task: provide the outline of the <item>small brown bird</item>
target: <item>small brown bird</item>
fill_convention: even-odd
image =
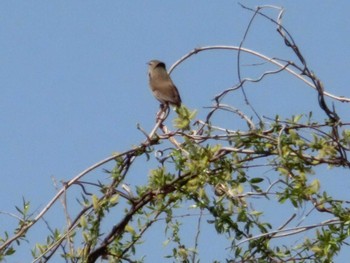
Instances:
[[[149,84],[153,94],[157,100],[161,102],[161,104],[166,105],[170,104],[179,107],[181,106],[181,99],[178,91],[167,72],[165,63],[158,60],[152,60],[148,62],[149,68]]]

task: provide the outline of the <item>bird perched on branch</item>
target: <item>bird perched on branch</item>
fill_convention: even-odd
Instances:
[[[178,91],[172,80],[167,72],[165,63],[158,60],[152,60],[148,62],[149,68],[148,72],[149,74],[149,84],[151,89],[154,96],[161,104],[165,106],[172,105],[179,107],[181,106],[181,99]]]

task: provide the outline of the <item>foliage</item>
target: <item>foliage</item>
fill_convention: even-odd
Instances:
[[[117,153],[94,165],[65,184],[49,204],[36,217],[29,213],[30,203],[24,200],[22,208],[16,207],[19,213],[18,226],[12,235],[6,231],[0,239],[0,259],[10,258],[26,238],[26,234],[51,208],[53,204],[75,185],[80,187],[81,193],[79,200],[80,209],[72,216],[65,205],[66,217],[75,219],[68,220],[64,230],[47,228],[51,231],[44,241],[33,248],[32,253],[35,261],[45,262],[59,255],[67,262],[96,262],[99,258],[111,262],[144,262],[148,256],[137,253],[144,242],[153,242],[146,234],[159,229],[164,231],[163,245],[170,248],[164,260],[183,262],[207,262],[201,256],[202,245],[209,246],[216,239],[227,247],[225,260],[229,262],[332,262],[334,258],[348,242],[350,215],[347,201],[332,198],[316,175],[325,169],[349,168],[348,154],[350,142],[350,132],[346,123],[342,123],[333,106],[331,110],[326,103],[324,88],[320,80],[308,67],[296,44],[280,22],[266,16],[258,7],[252,19],[258,14],[274,22],[282,39],[298,58],[298,62],[289,61],[282,64],[275,59],[268,58],[268,62],[275,64],[279,70],[264,73],[259,79],[251,81],[258,85],[260,80],[269,76],[277,76],[281,71],[295,72],[315,88],[320,108],[326,119],[321,122],[313,119],[313,113],[304,113],[284,119],[278,115],[273,118],[259,117],[257,124],[242,111],[222,102],[227,95],[244,89],[244,84],[250,80],[240,78],[239,84],[215,97],[215,103],[204,119],[195,119],[196,112],[183,107],[176,109],[178,115],[173,122],[177,130],[169,131],[164,121],[169,109],[163,108],[159,115],[156,126],[143,143],[123,153]],[[132,169],[137,161],[155,164],[148,175],[148,182],[133,189],[126,183],[128,177],[132,176]],[[228,121],[243,119],[247,125],[247,129],[233,130],[216,123],[216,116],[223,112],[230,113]],[[83,182],[82,178],[108,162],[114,162],[114,168],[106,171],[109,179],[102,182],[95,179]],[[189,221],[193,223],[194,234],[191,246],[186,231]],[[209,229],[216,233],[209,242],[201,239],[201,234]],[[313,224],[306,225],[294,218],[303,211],[309,211],[303,215]],[[197,48],[177,63],[183,62],[192,55],[215,47]],[[241,47],[226,47],[240,52],[250,52],[258,56],[256,52],[243,49],[243,39]],[[335,101],[349,102],[350,99],[332,96]],[[219,257],[216,262],[224,259]],[[306,232],[306,236],[299,235]]]

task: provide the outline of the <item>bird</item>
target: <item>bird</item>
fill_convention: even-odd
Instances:
[[[161,106],[166,105],[164,106],[172,105],[177,107],[181,107],[181,98],[177,88],[175,86],[166,69],[166,66],[164,62],[157,60],[152,60],[147,63],[149,66],[148,72],[149,76],[149,85],[154,96],[161,104]]]

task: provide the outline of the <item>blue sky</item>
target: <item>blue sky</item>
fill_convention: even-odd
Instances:
[[[1,1],[0,6],[0,122],[0,162],[2,169],[0,189],[0,211],[16,213],[14,206],[20,206],[23,197],[32,202],[32,210],[40,210],[55,193],[51,177],[64,181],[68,180],[84,169],[114,152],[126,150],[142,141],[145,137],[135,128],[138,122],[147,132],[153,127],[158,104],[149,91],[146,62],[155,58],[165,61],[169,67],[177,60],[196,47],[215,45],[239,45],[252,13],[241,8],[236,1],[167,1]],[[247,1],[243,4],[252,7],[265,4],[281,5],[285,7],[284,23],[301,49],[309,65],[325,84],[326,90],[334,94],[350,97],[348,83],[350,34],[349,30],[350,18],[348,14],[350,1],[302,1]],[[184,104],[193,109],[198,109],[198,117],[205,116],[204,106],[210,106],[214,95],[237,83],[236,64],[236,52],[226,51],[210,51],[195,55],[174,70],[172,77],[180,91]],[[310,88],[285,73],[276,79],[266,80],[260,85],[249,85],[246,90],[253,104],[261,114],[273,117],[277,114],[287,116],[313,110],[320,119],[324,117],[318,109],[316,93]],[[260,18],[255,21],[245,46],[269,56],[277,56],[287,59],[296,59],[284,45],[271,24]],[[1,214],[1,234],[15,225],[14,219]],[[336,192],[340,189],[346,191],[350,185],[347,172],[343,171],[341,184],[331,189]],[[337,103],[337,109],[343,118],[349,116],[349,105]],[[256,77],[260,75],[247,66],[243,71],[243,77]],[[238,95],[232,99],[232,104],[239,108],[244,106],[243,98]],[[23,259],[30,254],[29,250],[18,253],[17,260]],[[137,175],[147,177],[147,170]],[[247,55],[246,61],[251,61]]]

